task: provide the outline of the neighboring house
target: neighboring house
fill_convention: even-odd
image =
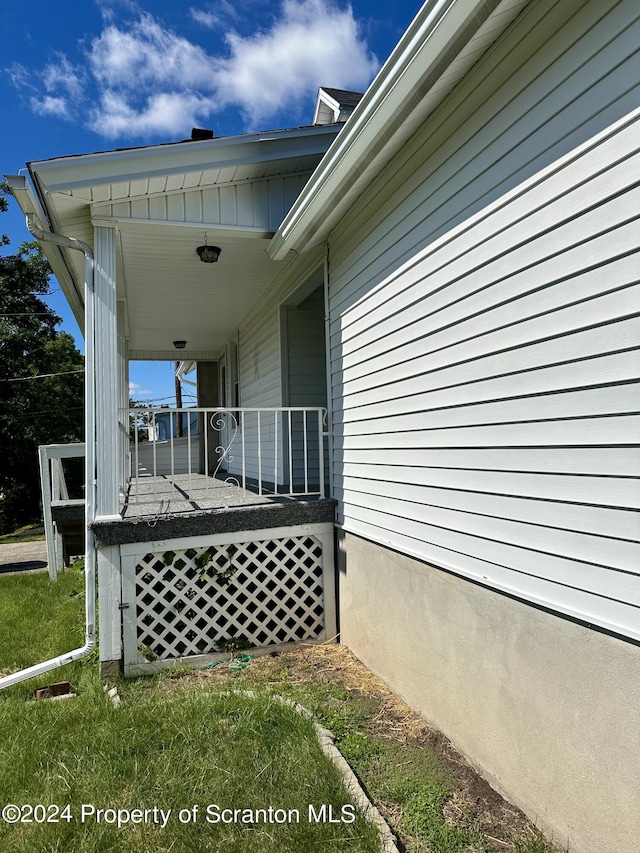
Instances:
[[[141,618],[151,624],[160,593],[153,591],[154,574],[191,550],[201,562],[218,542],[221,568],[256,546],[216,530],[210,519],[232,518],[235,531],[268,529],[264,506],[220,509],[183,517],[156,513],[143,541],[125,541],[134,525],[120,519],[119,489],[131,489],[117,444],[119,398],[110,379],[126,380],[126,357],[175,359],[171,341],[186,340],[186,357],[199,361],[199,407],[232,407],[217,426],[218,452],[199,468],[255,488],[291,494],[304,478],[304,501],[278,502],[277,549],[291,523],[309,553],[320,542],[326,584],[307,614],[330,601],[328,528],[315,539],[309,512],[327,512],[322,409],[328,407],[329,497],[336,499],[340,640],[452,740],[500,791],[576,853],[635,853],[640,847],[640,562],[638,548],[638,261],[640,246],[640,20],[635,0],[482,0],[427,2],[340,132],[338,124],[30,163],[38,203],[15,181],[22,206],[45,227],[95,246],[99,321],[97,495],[102,661],[120,656],[120,604],[130,605],[138,582]],[[76,312],[81,308],[81,259],[43,244]],[[315,120],[339,118],[339,90],[324,90]],[[222,251],[217,265],[200,265],[195,250],[204,233]],[[282,412],[285,407],[319,409],[313,429]],[[128,565],[138,558],[136,582]]]
[[[172,414],[171,411],[156,411],[154,419],[155,424],[152,428],[150,424],[149,440],[166,441],[172,438],[185,437],[189,434],[194,436],[198,434],[198,420],[197,413],[181,412],[179,417]]]

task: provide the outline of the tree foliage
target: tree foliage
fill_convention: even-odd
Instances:
[[[0,532],[6,532],[41,518],[40,491],[37,447],[42,444],[81,441],[83,436],[83,359],[70,334],[58,330],[60,319],[41,297],[49,292],[50,267],[36,243],[23,243],[14,255],[4,249],[0,256],[0,403]],[[7,200],[0,195],[0,211],[6,210]],[[3,235],[0,244],[6,247],[10,241]],[[0,192],[7,194],[6,186]]]

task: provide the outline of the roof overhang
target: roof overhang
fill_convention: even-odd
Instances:
[[[175,358],[171,341],[186,338],[190,347],[183,357],[212,357],[274,280],[282,265],[270,260],[265,250],[277,227],[343,125],[327,125],[78,155],[28,163],[31,186],[21,177],[10,178],[15,197],[23,212],[32,216],[42,230],[94,244],[94,227],[112,227],[116,234],[117,297],[123,305],[132,358]],[[82,329],[83,325],[84,263],[81,255],[43,240],[42,247]],[[195,250],[206,238],[222,249],[219,263],[201,264]]]
[[[292,250],[299,252],[325,241],[334,226],[385,165],[468,72],[525,7],[530,0],[429,0],[424,5],[346,123],[344,128],[325,156],[277,231],[268,249],[271,259],[281,260]]]

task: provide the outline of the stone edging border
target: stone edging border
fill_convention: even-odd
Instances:
[[[323,752],[334,764],[342,775],[346,790],[353,798],[367,820],[374,824],[377,829],[381,841],[383,853],[400,853],[396,840],[383,816],[367,796],[357,777],[340,751],[335,744],[335,739],[332,733],[314,720],[310,711],[298,703],[275,694],[267,694],[270,698],[287,707],[291,708],[312,722],[319,744]],[[253,699],[258,698],[259,694],[254,691],[239,690],[237,691],[223,691],[221,695],[230,695],[243,696]],[[106,684],[104,688],[115,707],[120,706],[120,699],[116,687],[109,689]]]
[[[281,704],[291,708],[311,721],[323,753],[329,757],[342,775],[346,790],[353,798],[365,817],[376,826],[381,841],[383,853],[400,853],[396,840],[383,816],[374,804],[369,799],[354,772],[336,745],[333,734],[314,720],[310,711],[298,703],[275,694],[267,694]],[[224,691],[228,695],[238,695],[250,698],[257,698],[258,694],[253,691]]]

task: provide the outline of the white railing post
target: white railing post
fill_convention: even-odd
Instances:
[[[67,458],[85,457],[85,443],[80,443],[64,445],[47,445],[39,446],[38,450],[43,516],[47,554],[48,571],[51,581],[56,581],[58,573],[64,568],[62,541],[62,536],[53,520],[52,501],[66,502],[69,498],[61,460]]]
[[[257,431],[258,453],[258,485],[259,493],[261,496],[263,492],[262,487],[262,447],[261,424],[261,412],[257,411]]]
[[[293,438],[292,421],[293,411],[289,410],[287,413],[288,417],[288,436],[289,454],[288,452],[289,460],[289,492],[292,493],[295,491],[294,485],[293,468]],[[283,461],[283,468],[284,466],[284,459]]]
[[[48,573],[51,581],[57,581],[57,564],[56,543],[52,513],[51,503],[53,498],[51,484],[50,462],[48,454],[48,449],[45,445],[38,448],[44,524],[45,532],[45,538],[47,551]]]
[[[323,426],[326,413],[325,409],[318,409],[318,447],[319,453],[318,457],[319,461],[319,494],[321,498],[325,497],[324,457],[324,439],[325,435]]]

